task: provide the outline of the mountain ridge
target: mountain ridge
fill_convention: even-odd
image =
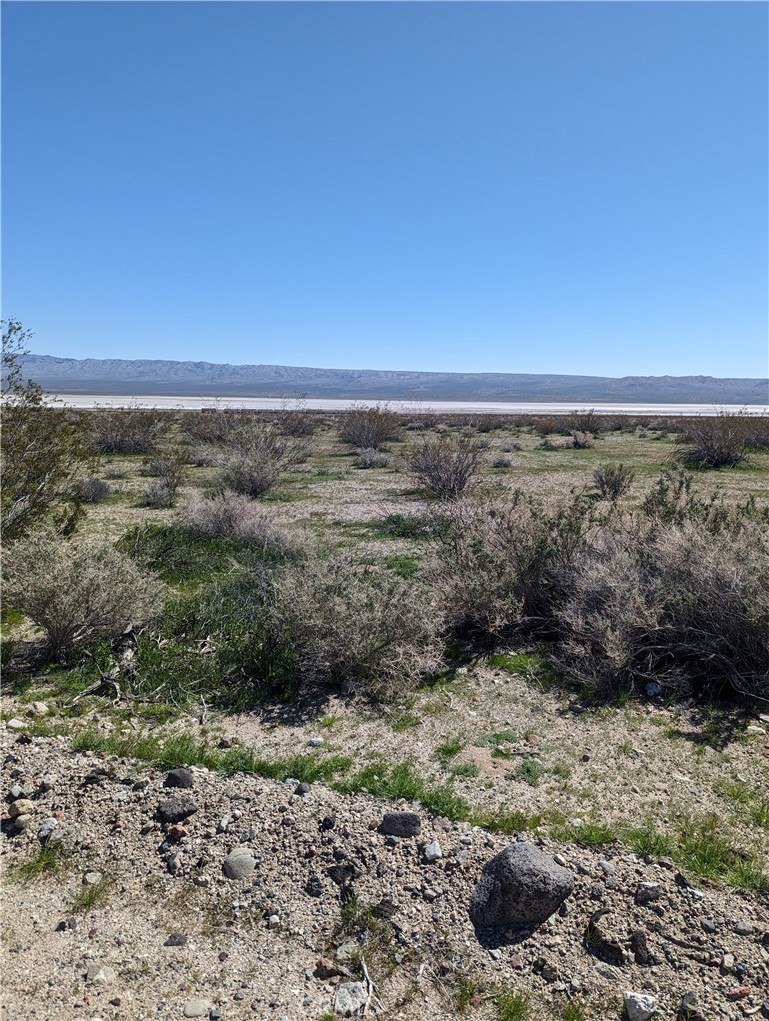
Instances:
[[[533,400],[618,401],[735,404],[769,404],[769,380],[754,378],[720,378],[703,375],[610,377],[548,373],[469,373],[363,369],[337,369],[266,364],[238,364],[156,359],[78,359],[29,353],[23,360],[24,373],[47,389],[62,393],[119,394],[146,394],[232,396],[297,396],[358,399],[443,399],[511,401]]]

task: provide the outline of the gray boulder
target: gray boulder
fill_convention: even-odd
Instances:
[[[348,1017],[359,1012],[366,1004],[368,997],[366,986],[360,982],[349,982],[338,985],[334,1008],[336,1013]]]
[[[193,787],[194,781],[193,773],[190,769],[183,767],[179,767],[169,771],[164,781],[164,787],[188,789]]]
[[[569,870],[560,866],[548,855],[532,844],[517,841],[498,854],[487,863],[470,901],[470,917],[477,928],[509,927],[542,923],[553,914],[573,890],[574,876]]]
[[[157,814],[162,824],[171,824],[181,822],[193,814],[197,811],[197,807],[190,797],[183,795],[176,795],[162,802],[158,806]]]
[[[417,813],[406,811],[390,812],[385,813],[379,827],[379,831],[384,834],[402,837],[418,836],[421,831],[421,822]]]
[[[223,863],[223,870],[226,877],[232,880],[239,880],[247,878],[255,871],[256,863],[253,851],[249,848],[244,846],[239,846],[228,855]]]

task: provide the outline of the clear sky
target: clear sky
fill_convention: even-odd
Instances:
[[[728,2],[447,3],[3,2],[3,312],[35,331],[34,352],[75,357],[171,358],[222,362],[435,370],[767,376],[768,5]]]

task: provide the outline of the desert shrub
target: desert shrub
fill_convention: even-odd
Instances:
[[[444,601],[449,625],[458,637],[496,641],[521,631],[547,633],[552,629],[556,607],[563,595],[562,582],[568,567],[583,543],[590,524],[590,513],[587,500],[573,499],[563,507],[551,510],[517,492],[508,503],[479,503],[459,502],[436,516],[436,562],[434,582]]]
[[[355,466],[360,469],[383,468],[389,466],[389,458],[381,451],[369,448],[358,450],[355,462]]]
[[[609,420],[597,413],[593,409],[587,410],[583,409],[581,410],[576,410],[564,417],[564,426],[565,430],[571,433],[576,432],[588,433],[593,435],[597,435],[608,427]]]
[[[606,464],[600,465],[594,470],[592,478],[595,488],[594,492],[598,497],[615,501],[628,492],[635,477],[635,471],[621,463],[616,464]]]
[[[230,490],[255,499],[263,495],[273,488],[285,470],[306,460],[310,447],[309,438],[285,435],[277,422],[267,422],[251,418],[243,421],[230,432],[225,446],[217,450],[213,457],[214,462],[218,467],[215,479],[220,490]]]
[[[181,413],[180,422],[182,433],[192,445],[215,445],[225,443],[232,432],[246,417],[245,412],[235,409],[226,409],[215,400],[210,406],[194,411],[185,411]]]
[[[147,408],[136,402],[130,402],[125,407],[117,408],[97,405],[87,418],[97,449],[103,454],[149,454],[161,439],[170,423],[162,411]]]
[[[379,521],[373,522],[376,529],[381,535],[396,538],[402,538],[416,540],[434,537],[436,530],[436,523],[433,518],[426,515],[412,514],[392,513]]]
[[[386,403],[378,403],[374,405],[353,404],[344,414],[339,429],[340,440],[360,449],[378,449],[385,443],[398,437],[400,419],[396,412],[391,411]]]
[[[510,440],[505,440],[501,445],[501,450],[506,453],[510,453],[522,450],[522,446],[519,442]]]
[[[498,469],[508,469],[512,466],[512,462],[509,458],[501,456],[497,456],[492,462],[492,467]]]
[[[718,415],[711,417],[703,417],[687,420],[681,438],[685,448],[680,454],[680,460],[686,466],[699,469],[715,469],[725,467],[735,467],[747,460],[747,438],[751,419],[747,416],[722,411]]]
[[[96,504],[104,502],[110,496],[111,490],[109,484],[104,480],[97,478],[86,478],[82,483],[80,490],[80,497],[84,503]]]
[[[769,546],[761,530],[747,527],[738,534],[725,530],[710,534],[690,523],[653,528],[637,520],[628,528],[599,531],[576,553],[562,587],[567,594],[556,610],[562,633],[557,655],[565,671],[600,693],[624,691],[641,694],[650,681],[656,681],[673,694],[718,694],[728,688],[764,698],[769,694]]]
[[[46,632],[49,655],[60,659],[77,645],[112,638],[121,633],[130,624],[142,623],[158,609],[162,586],[149,580],[130,559],[120,553],[106,540],[93,537],[77,542],[62,539],[50,531],[39,531],[17,541],[5,554],[3,567],[6,599]]]
[[[653,527],[691,524],[711,533],[726,531],[737,533],[747,526],[756,525],[769,526],[769,507],[758,505],[752,496],[743,504],[727,503],[719,491],[712,492],[707,498],[702,498],[692,491],[692,476],[681,469],[664,469],[655,483],[645,496],[642,505],[642,511]]]
[[[379,699],[394,699],[415,686],[423,676],[439,667],[441,656],[441,617],[432,589],[412,579],[408,581],[391,572],[360,565],[345,556],[329,559],[313,559],[279,576],[266,622],[271,636],[283,636],[296,657],[296,674],[302,685],[319,681],[341,684]]]
[[[65,534],[74,530],[83,512],[82,485],[96,470],[98,459],[88,430],[79,416],[47,405],[42,388],[37,384],[23,378],[22,365],[31,333],[15,320],[4,320],[2,326],[2,431],[1,436],[2,487],[0,491],[0,505],[3,539],[6,544],[13,542],[44,522]]]
[[[409,456],[409,467],[419,483],[442,500],[456,499],[476,480],[482,461],[482,453],[477,443],[471,439],[463,436],[450,437],[444,436],[433,436],[420,439]]]
[[[574,449],[589,449],[595,446],[595,441],[592,433],[579,431],[571,431],[571,436]]]
[[[171,507],[175,505],[179,489],[187,477],[189,465],[188,451],[181,447],[165,447],[157,450],[144,460],[144,474],[157,476],[158,481],[148,488],[144,496],[144,506],[159,507]]]
[[[225,491],[206,498],[195,498],[183,508],[179,515],[179,522],[183,528],[197,534],[221,539],[234,538],[257,546],[263,550],[281,556],[297,551],[300,545],[289,533],[272,522],[255,503],[245,496],[231,491]]]

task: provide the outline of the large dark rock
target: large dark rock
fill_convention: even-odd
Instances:
[[[197,811],[197,807],[190,797],[185,795],[176,795],[162,802],[158,806],[157,813],[161,823],[170,824],[181,822],[193,814]]]
[[[164,786],[167,787],[188,789],[193,787],[194,777],[192,771],[184,767],[180,767],[171,770],[167,775],[164,781]]]
[[[517,841],[487,862],[470,902],[470,917],[477,928],[511,927],[542,923],[555,912],[573,890],[574,878],[569,870],[560,866],[549,856],[532,844]]]
[[[421,822],[417,813],[406,811],[386,812],[379,826],[379,831],[384,834],[401,837],[419,836],[421,829]]]

